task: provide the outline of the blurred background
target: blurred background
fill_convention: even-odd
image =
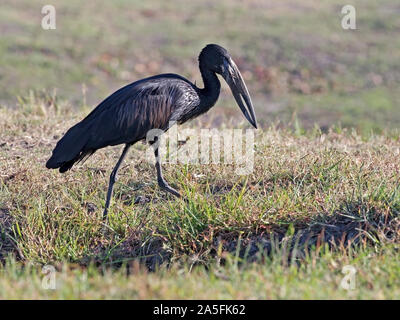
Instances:
[[[107,96],[122,86],[144,77],[167,72],[178,73],[202,85],[197,63],[198,53],[208,43],[217,43],[227,48],[240,68],[251,93],[260,124],[266,126],[271,124],[309,129],[318,126],[324,131],[332,127],[354,127],[363,134],[398,128],[400,117],[400,2],[396,0],[353,0],[351,4],[356,8],[357,30],[344,30],[341,26],[343,1],[292,0],[204,1],[142,1],[126,0],[104,1],[70,1],[1,0],[0,17],[0,105],[15,108],[26,97],[57,92],[57,97],[69,100],[72,107],[79,108],[83,105],[95,106]],[[231,94],[222,94],[221,99],[212,113],[242,118]],[[41,7],[51,3],[56,9],[56,30],[42,30]]]

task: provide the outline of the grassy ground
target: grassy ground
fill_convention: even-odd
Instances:
[[[77,266],[66,265],[60,266],[56,274],[56,286],[54,290],[44,289],[42,285],[44,275],[40,270],[29,267],[22,268],[9,261],[0,276],[0,294],[1,298],[18,299],[24,298],[29,299],[148,299],[306,299],[398,299],[400,295],[398,280],[400,276],[398,250],[386,248],[385,250],[356,250],[357,258],[351,258],[342,252],[340,255],[327,252],[321,252],[302,262],[301,267],[288,266],[280,253],[275,255],[273,259],[264,261],[260,264],[241,266],[233,259],[223,267],[216,265],[211,266],[206,270],[202,267],[192,268],[174,267],[160,270],[156,273],[151,273],[135,264],[115,270],[100,270],[94,267],[84,269]],[[343,280],[342,267],[350,264],[357,269],[355,290],[344,290],[340,285]]]
[[[82,297],[169,298],[398,298],[400,273],[398,253],[400,196],[398,155],[400,146],[398,137],[374,136],[364,140],[354,132],[331,130],[327,135],[316,129],[303,134],[288,130],[266,128],[257,132],[254,172],[248,176],[237,176],[233,165],[165,165],[166,179],[181,190],[189,201],[172,198],[159,190],[155,178],[154,167],[145,160],[144,145],[135,146],[122,169],[110,213],[109,229],[104,230],[101,218],[109,172],[119,155],[120,147],[100,150],[84,164],[63,175],[45,168],[44,164],[61,133],[85,113],[72,115],[69,106],[51,100],[36,100],[35,106],[23,105],[16,111],[1,109],[0,185],[1,255],[5,265],[2,269],[0,296],[4,298],[29,297],[78,298]],[[57,268],[58,290],[40,290],[42,275],[39,266],[51,264]],[[343,265],[353,265],[357,271],[357,286],[352,292],[340,289]]]
[[[396,0],[360,0],[352,1],[357,13],[357,30],[343,30],[341,26],[341,13],[342,2],[335,0],[324,1],[306,0],[300,2],[291,0],[269,2],[257,0],[243,2],[227,0],[221,1],[202,1],[188,6],[185,1],[100,1],[53,1],[57,14],[57,30],[44,30],[40,27],[42,1],[4,1],[0,13],[0,101],[10,106],[15,106],[15,95],[25,95],[28,90],[57,89],[58,95],[77,104],[82,101],[82,86],[89,104],[99,103],[109,93],[125,84],[144,77],[163,72],[179,73],[199,83],[200,78],[197,66],[197,54],[206,43],[218,43],[228,48],[242,71],[251,91],[260,122],[265,124],[277,121],[287,124],[295,113],[303,127],[312,128],[316,122],[324,131],[333,124],[356,128],[365,133],[396,127],[400,120],[398,83],[400,79],[399,52],[400,7]],[[234,100],[223,99],[221,105],[228,107]]]
[[[341,2],[335,0],[323,1],[203,1],[187,5],[187,1],[53,1],[57,14],[57,30],[41,29],[41,1],[18,0],[1,3],[0,16],[0,298],[271,298],[398,299],[400,295],[399,227],[400,193],[399,89],[400,8],[396,0],[356,0],[352,2],[357,11],[357,31],[342,30]],[[154,167],[146,160],[144,144],[135,145],[120,172],[107,229],[101,220],[109,174],[121,151],[121,146],[100,150],[86,162],[64,175],[45,169],[44,164],[61,135],[109,94],[123,85],[143,77],[164,72],[175,72],[201,83],[196,56],[206,43],[218,43],[228,48],[243,74],[252,96],[261,129],[256,132],[254,169],[249,176],[235,175],[235,165],[164,165],[166,179],[186,196],[187,202],[168,196],[157,187]],[[215,108],[192,124],[193,128],[248,128],[241,122],[243,118],[224,83],[220,100]],[[44,264],[55,267],[56,290],[44,290]],[[346,267],[356,270],[354,290],[345,290],[341,285]]]

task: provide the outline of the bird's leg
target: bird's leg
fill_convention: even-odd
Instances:
[[[156,160],[156,166],[158,183],[160,187],[160,188],[171,193],[179,198],[181,197],[180,193],[168,185],[168,184],[163,177],[162,173],[162,169],[160,161],[158,147],[156,147],[154,151]]]
[[[108,189],[106,202],[105,207],[103,214],[103,219],[104,221],[107,217],[108,210],[113,190],[113,186],[116,180],[116,176],[120,166],[124,159],[128,151],[131,146],[131,144],[126,144],[120,157],[111,174],[110,177]]]

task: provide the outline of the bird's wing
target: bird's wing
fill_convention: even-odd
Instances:
[[[87,127],[88,140],[85,146],[86,150],[98,149],[110,145],[134,142],[144,139],[149,130],[157,128],[164,130],[168,128],[169,120],[174,120],[179,118],[179,113],[183,111],[183,105],[187,108],[198,104],[196,97],[198,97],[192,85],[186,80],[180,77],[167,76],[169,77],[163,77],[151,78],[133,83],[119,90],[107,98],[97,107],[81,122],[81,126]]]

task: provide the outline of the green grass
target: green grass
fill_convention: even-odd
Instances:
[[[398,299],[400,284],[399,242],[400,238],[399,109],[399,7],[396,1],[353,0],[357,15],[357,31],[346,31],[341,28],[341,1],[273,1],[206,1],[188,4],[183,1],[52,1],[57,11],[57,30],[41,30],[41,1],[20,0],[3,3],[0,12],[0,227],[0,298],[45,298],[226,299]],[[158,188],[153,165],[146,160],[144,144],[135,145],[121,168],[106,227],[101,220],[109,174],[121,151],[120,146],[100,150],[87,161],[63,175],[46,169],[44,165],[62,134],[109,94],[129,82],[158,73],[175,72],[201,84],[197,63],[197,54],[206,43],[218,43],[228,48],[243,74],[252,97],[261,129],[256,132],[254,170],[247,176],[236,175],[234,165],[206,165],[164,164],[165,179],[182,193],[188,202],[168,196]],[[247,128],[224,83],[220,100],[210,113],[191,123],[192,128]],[[346,290],[341,287],[343,267],[349,265],[357,270],[355,290]],[[56,290],[44,290],[42,266],[50,264],[56,268]]]
[[[351,254],[335,254],[323,249],[311,255],[299,266],[287,264],[279,251],[271,258],[266,258],[262,263],[242,265],[234,256],[222,267],[216,262],[206,269],[202,266],[192,267],[189,263],[185,266],[176,266],[150,273],[138,264],[125,264],[119,269],[99,268],[92,265],[87,268],[64,264],[58,264],[55,276],[56,289],[52,290],[42,286],[44,275],[40,268],[29,266],[22,268],[11,259],[0,271],[0,297],[11,299],[169,299],[185,299],[189,298],[206,299],[398,299],[400,295],[399,282],[400,273],[398,251],[390,247],[379,251],[358,249],[353,252],[358,256],[353,258]],[[346,291],[341,285],[344,275],[342,268],[349,265],[355,267],[355,289]]]
[[[121,298],[364,298],[369,299],[398,298],[399,262],[398,258],[400,194],[399,181],[399,137],[373,134],[366,138],[339,128],[323,133],[318,129],[302,132],[271,127],[258,130],[256,137],[254,171],[248,176],[236,176],[234,165],[164,165],[166,179],[186,196],[187,202],[172,197],[159,190],[155,177],[154,167],[145,160],[145,145],[136,145],[122,168],[110,210],[108,227],[104,229],[101,218],[109,173],[120,152],[119,146],[100,150],[84,164],[63,175],[45,168],[44,164],[60,135],[72,124],[83,116],[85,112],[72,114],[70,105],[49,94],[46,99],[33,96],[22,100],[17,110],[0,109],[1,136],[0,159],[0,234],[2,239],[0,258],[3,262],[0,296],[4,298]],[[42,279],[41,266],[48,264],[57,266],[59,287],[54,291],[40,289]],[[351,292],[339,288],[343,265],[353,265],[357,271],[357,288]],[[134,203],[139,196],[147,201]],[[82,276],[86,280],[78,285]]]
[[[300,2],[289,0],[266,3],[254,0],[243,3],[230,0],[198,3],[189,5],[182,1],[167,2],[158,0],[149,2],[120,0],[111,2],[52,1],[57,11],[57,30],[42,30],[40,10],[43,4],[39,1],[20,0],[4,2],[0,16],[0,28],[2,35],[0,42],[0,102],[11,107],[15,105],[15,95],[25,96],[28,90],[57,89],[58,95],[78,107],[82,99],[82,85],[86,87],[85,94],[89,105],[98,103],[109,94],[123,85],[146,76],[164,72],[179,73],[194,81],[201,82],[197,66],[197,54],[206,43],[215,42],[227,47],[243,72],[253,98],[260,122],[268,125],[277,121],[287,123],[295,111],[304,128],[313,128],[316,122],[324,130],[334,125],[353,127],[368,135],[371,130],[379,132],[386,128],[396,128],[400,116],[398,86],[400,75],[398,53],[400,49],[398,7],[396,0],[387,0],[379,4],[373,0],[352,1],[357,13],[357,30],[344,31],[341,27],[341,2],[336,0],[323,1],[307,0]],[[233,98],[224,98],[220,103],[228,110],[233,103]]]

